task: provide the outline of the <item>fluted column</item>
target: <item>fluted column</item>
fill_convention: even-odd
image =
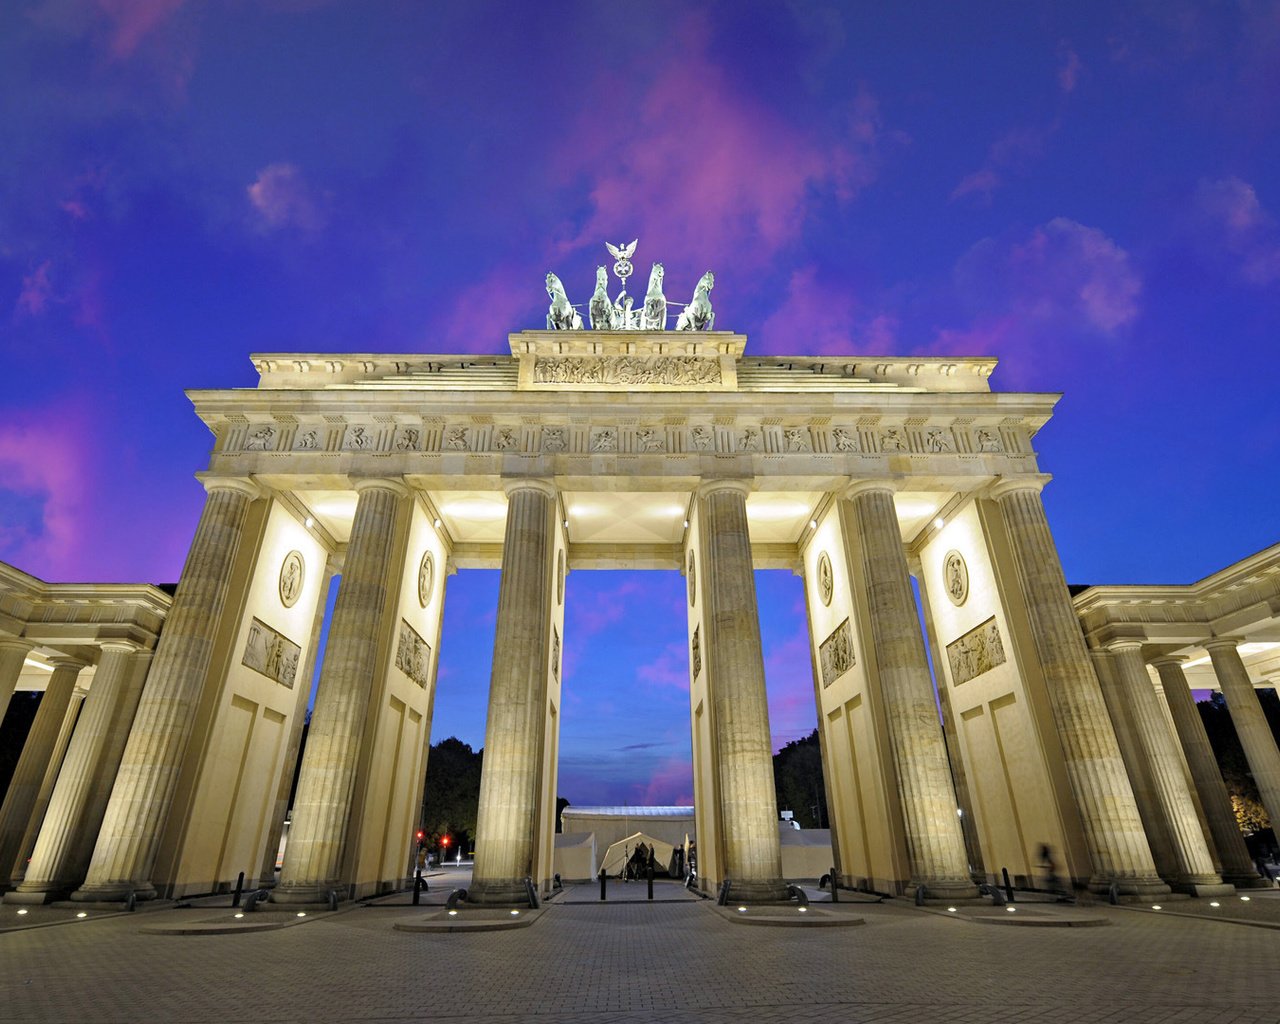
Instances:
[[[1221,863],[1223,880],[1238,887],[1261,887],[1266,884],[1256,871],[1235,817],[1228,793],[1201,717],[1196,707],[1179,656],[1165,656],[1152,662],[1160,676],[1165,697],[1202,806],[1213,843]]]
[[[31,643],[15,638],[0,639],[0,721],[2,721],[19,679],[26,659],[33,647]]]
[[[1097,649],[1089,652],[1104,698],[1158,875],[1168,883],[1179,877],[1179,868],[1172,837],[1156,792],[1151,766],[1138,739],[1126,687],[1121,680],[1117,659],[1105,650]]]
[[[507,482],[508,501],[477,824],[476,855],[468,902],[505,904],[525,902],[524,879],[532,874],[545,684],[550,654],[550,619],[555,579],[553,565],[557,508],[555,488],[548,482],[530,479]]]
[[[150,879],[164,822],[167,818],[211,658],[216,629],[227,598],[232,568],[251,502],[260,492],[251,481],[230,478],[205,481],[208,496],[163,630],[119,768],[84,884],[71,897],[81,901],[112,901],[125,899],[132,891],[142,900],[157,895]]]
[[[394,595],[393,571],[398,563],[398,523],[408,504],[409,491],[402,483],[385,477],[357,480],[357,504],[300,772],[300,778],[280,882],[270,898],[276,903],[321,903],[331,889],[344,899],[349,885],[340,876],[360,757],[360,748],[373,688],[381,678],[378,654],[385,612]]]
[[[1172,882],[1175,888],[1198,895],[1226,895],[1234,891],[1216,872],[1183,770],[1180,756],[1147,671],[1140,640],[1120,640],[1107,646],[1116,659],[1118,674],[1125,691],[1142,754],[1150,767],[1155,794],[1168,829],[1177,866],[1177,876]]]
[[[973,898],[979,894],[969,875],[967,858],[938,710],[891,487],[877,480],[854,484],[846,493],[841,514],[850,522],[861,555],[870,628],[882,701],[895,765],[914,888],[923,885],[928,896],[943,899]]]
[[[134,671],[137,645],[128,641],[107,641],[101,644],[101,658],[50,800],[23,879],[16,891],[6,894],[5,903],[39,903],[70,890],[82,880],[105,808],[108,791],[99,780],[114,778],[141,690]]]
[[[52,751],[13,862],[8,870],[8,884],[15,887],[22,879],[42,825],[73,734],[77,727],[81,710],[85,701],[86,691],[77,686],[67,707]]]
[[[785,899],[787,884],[783,881],[767,702],[754,573],[746,511],[747,483],[727,480],[704,483],[698,493],[702,586],[705,604],[707,685],[715,710],[717,772],[720,783],[720,818],[723,830],[724,876],[731,881],[734,901],[763,902]]]
[[[4,880],[9,878],[9,870],[18,856],[31,819],[36,810],[42,784],[53,760],[63,753],[58,748],[60,734],[64,732],[68,711],[71,707],[77,678],[85,664],[77,659],[62,657],[49,658],[54,667],[23,747],[3,803],[0,807],[0,865],[4,865]]]
[[[1280,753],[1237,647],[1238,638],[1215,638],[1203,644],[1209,655],[1252,775],[1264,805],[1273,823],[1280,822]]]
[[[1170,891],[1157,874],[1132,791],[1071,600],[1040,496],[1040,481],[1015,479],[999,482],[991,491],[1001,510],[1045,683],[1095,872],[1090,887],[1102,892],[1114,881],[1120,892],[1129,895],[1161,895]]]

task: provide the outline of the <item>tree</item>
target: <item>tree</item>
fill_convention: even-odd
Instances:
[[[1197,706],[1233,805],[1237,820],[1244,834],[1249,835],[1271,826],[1222,692],[1214,692],[1208,700],[1198,702]],[[1260,703],[1273,735],[1280,743],[1280,703],[1275,690],[1266,689],[1256,691]]]
[[[829,827],[818,733],[816,729],[808,736],[788,743],[774,755],[773,762],[777,805],[780,810],[791,810],[802,828],[818,828]]]
[[[426,834],[427,846],[434,847],[444,835],[450,835],[454,848],[467,851],[474,841],[478,809],[483,750],[477,751],[455,737],[450,737],[430,747],[423,795],[421,825]]]

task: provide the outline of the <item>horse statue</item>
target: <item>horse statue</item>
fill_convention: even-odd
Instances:
[[[679,315],[674,330],[713,330],[715,316],[710,299],[709,294],[714,286],[714,274],[709,270],[702,277],[697,285],[692,300]]]
[[[661,263],[653,263],[647,291],[644,302],[641,327],[646,330],[664,330],[666,322],[666,300],[662,290],[664,268]]]
[[[551,303],[547,317],[547,330],[582,330],[581,316],[568,301],[564,288],[558,276],[549,272],[546,276],[546,290],[551,299]]]
[[[590,323],[592,330],[600,331],[614,329],[616,316],[613,304],[607,293],[608,275],[605,266],[599,266],[597,270],[595,291],[592,296],[588,306]]]

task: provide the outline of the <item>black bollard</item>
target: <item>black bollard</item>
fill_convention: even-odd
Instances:
[[[835,866],[831,867],[831,902],[835,903],[839,903],[838,888],[838,876]]]
[[[1003,885],[1008,903],[1015,902],[1014,892],[1010,881],[1010,877],[1007,868],[1002,868]]]
[[[650,865],[647,870],[647,899],[652,902],[653,899],[654,866]]]
[[[606,893],[607,877],[605,869],[602,867],[599,872],[598,876],[600,884],[600,901],[606,901]]]
[[[239,873],[235,889],[231,906],[235,908],[239,907],[241,902],[243,886],[245,875],[243,871]]]
[[[415,873],[414,890],[412,900],[412,905],[416,906],[420,905],[420,894],[423,887],[422,871],[419,867]]]

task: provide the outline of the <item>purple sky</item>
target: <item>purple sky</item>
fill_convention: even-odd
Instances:
[[[204,496],[191,475],[205,464],[210,440],[181,390],[253,385],[250,351],[504,352],[506,332],[542,324],[545,271],[556,270],[574,302],[586,302],[604,243],[640,238],[637,263],[665,262],[669,296],[682,302],[704,269],[715,269],[717,325],[748,334],[750,353],[997,355],[996,389],[1066,392],[1057,415],[1037,440],[1043,467],[1058,478],[1045,495],[1069,579],[1082,582],[1189,582],[1278,539],[1280,301],[1280,5],[1273,2],[989,5],[760,2],[626,4],[213,2],[174,0],[18,0],[0,5],[0,338],[7,372],[0,393],[0,558],[48,580],[175,580]],[[679,576],[580,572],[570,576],[561,792],[575,802],[687,799],[688,732]],[[435,732],[482,744],[487,667],[471,656],[492,626],[495,574],[471,572],[452,579]],[[813,728],[800,582],[782,572],[760,574],[775,739],[781,743]]]

